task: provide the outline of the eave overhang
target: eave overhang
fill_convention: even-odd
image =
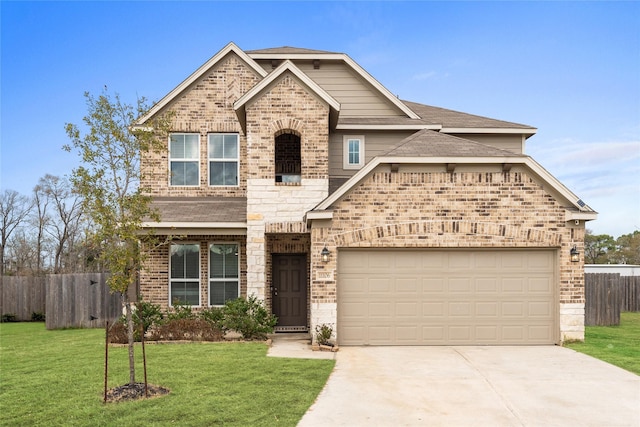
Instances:
[[[410,164],[442,164],[446,165],[453,164],[457,165],[468,164],[474,164],[521,165],[529,170],[533,176],[555,191],[571,205],[567,210],[567,220],[581,219],[586,220],[593,220],[597,218],[597,214],[577,196],[529,156],[479,157],[468,156],[470,157],[377,157],[367,164],[344,184],[307,214],[307,219],[314,219],[308,214],[327,210],[335,203],[347,194],[351,189],[355,187],[380,165],[387,164],[393,165]]]
[[[366,124],[351,123],[347,124],[339,124],[336,126],[336,130],[416,130],[416,131],[425,129],[439,131],[442,127],[441,125],[433,124],[415,123],[417,124]]]
[[[519,134],[526,135],[527,138],[537,133],[537,128],[505,128],[495,127],[489,128],[467,127],[441,127],[440,132],[450,134]]]
[[[410,118],[415,119],[421,119],[418,115],[399,99],[395,96],[356,62],[347,55],[342,53],[252,53],[248,55],[255,60],[311,60],[318,59],[343,61],[353,69],[357,74],[378,91],[390,102]]]
[[[155,235],[172,235],[176,236],[185,235],[247,235],[247,224],[243,222],[164,222],[146,222],[141,225],[144,230],[152,230]]]

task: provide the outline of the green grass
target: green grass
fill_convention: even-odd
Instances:
[[[335,364],[333,360],[286,359],[266,357],[267,347],[264,343],[207,343],[146,345],[149,383],[169,388],[171,394],[155,398],[129,402],[103,404],[104,346],[104,331],[99,329],[84,329],[47,331],[42,323],[0,323],[0,425],[59,426],[148,425],[153,426],[176,425],[186,426],[221,425],[229,426],[296,425],[320,392]],[[110,347],[109,388],[128,383],[128,366],[127,349]],[[136,372],[136,381],[143,382],[141,352],[138,344],[136,354],[139,361]]]
[[[585,332],[585,341],[580,343],[569,343],[565,346],[572,349],[602,360],[632,372],[636,374],[640,375],[640,313],[622,313],[620,325],[616,326],[587,326]]]

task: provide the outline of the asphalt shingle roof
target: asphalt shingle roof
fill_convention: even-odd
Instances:
[[[196,223],[203,222],[213,223],[220,222],[246,222],[246,211],[247,203],[246,198],[210,197],[154,197],[151,206],[159,211],[161,222],[192,222]]]
[[[402,102],[420,116],[423,121],[430,124],[439,124],[446,128],[494,128],[535,129],[534,127],[527,125],[499,120],[432,106],[417,103],[403,100]]]
[[[281,47],[267,48],[263,49],[253,50],[249,50],[245,51],[248,55],[257,54],[334,54],[338,52],[331,52],[327,51],[317,50],[287,46],[283,46]]]
[[[388,157],[494,157],[519,156],[512,152],[500,149],[473,141],[445,134],[430,130],[421,130],[401,141],[383,156]]]

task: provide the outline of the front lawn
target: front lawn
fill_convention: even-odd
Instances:
[[[2,323],[0,329],[0,426],[43,425],[101,426],[106,425],[178,425],[185,426],[228,425],[249,426],[270,425],[295,426],[320,392],[334,366],[334,360],[283,359],[266,357],[267,345],[258,342],[242,343],[151,344],[146,346],[149,383],[169,388],[169,395],[140,401],[103,404],[104,344],[104,329],[83,329],[47,331],[42,323]],[[125,384],[128,380],[127,347],[110,347],[109,388]],[[138,343],[135,356],[140,360],[136,373],[136,381],[144,382],[140,347]]]
[[[621,321],[619,326],[587,326],[585,332],[585,341],[582,343],[569,343],[565,346],[575,350],[584,353],[640,375],[640,313],[634,312],[621,313]]]

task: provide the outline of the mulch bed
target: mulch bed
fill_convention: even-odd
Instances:
[[[145,398],[145,387],[144,383],[134,383],[133,385],[128,384],[113,388],[107,391],[107,402],[116,402],[136,400]],[[168,394],[170,390],[164,387],[148,384],[147,389],[149,398],[156,397]]]

